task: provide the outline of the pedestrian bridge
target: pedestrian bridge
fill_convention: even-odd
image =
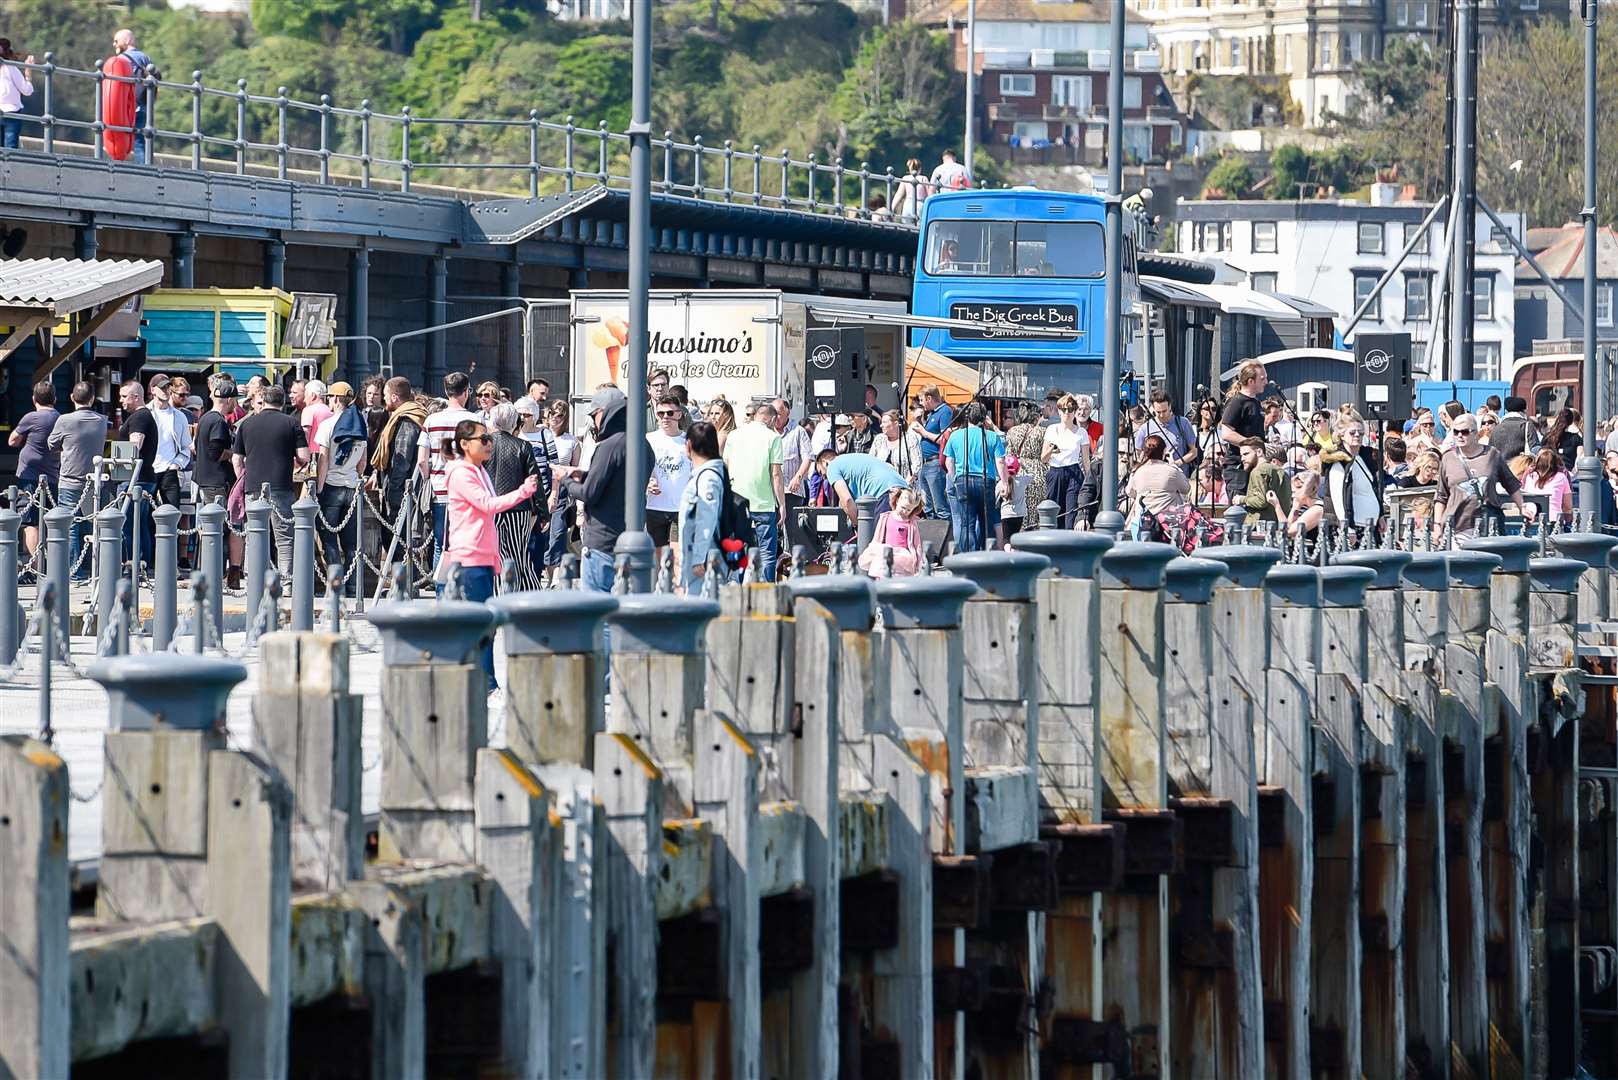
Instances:
[[[528,117],[448,119],[348,105],[249,92],[244,80],[230,87],[152,79],[137,80],[135,91],[146,103],[144,159],[113,160],[103,145],[107,124],[101,103],[108,75],[56,65],[50,55],[30,66],[36,86],[18,150],[0,150],[0,194],[7,226],[27,228],[26,256],[162,258],[172,287],[259,286],[337,293],[346,335],[381,337],[489,309],[464,297],[562,296],[571,288],[625,286],[628,261],[628,135],[607,128]],[[653,140],[653,287],[758,286],[849,296],[908,297],[916,231],[908,224],[873,217],[865,206],[878,191],[889,198],[898,183],[891,169],[849,168],[842,162],[677,139],[670,131]],[[399,373],[434,381],[446,369],[442,338],[399,356]],[[478,341],[495,352],[479,364],[509,382],[521,377],[521,355],[509,342]],[[372,371],[371,354],[359,348],[343,358],[350,375]]]

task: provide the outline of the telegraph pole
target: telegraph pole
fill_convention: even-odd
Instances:
[[[1123,176],[1123,105],[1125,22],[1125,5],[1119,0],[1111,4],[1111,32],[1108,91],[1108,190],[1106,200],[1106,251],[1105,255],[1106,293],[1104,359],[1100,392],[1103,420],[1101,507],[1094,522],[1097,531],[1118,535],[1125,523],[1116,508],[1119,482],[1119,389],[1122,354],[1122,264],[1123,228],[1122,196]]]
[[[1473,335],[1476,202],[1476,65],[1477,59],[1476,0],[1455,0],[1455,80],[1454,167],[1456,195],[1452,211],[1455,225],[1454,264],[1451,276],[1450,343],[1452,362],[1449,369],[1454,380],[1474,379]]]
[[[1582,13],[1585,29],[1585,63],[1584,96],[1585,118],[1584,173],[1585,198],[1581,214],[1584,226],[1584,279],[1582,325],[1583,336],[1582,411],[1583,446],[1576,465],[1579,509],[1591,518],[1593,532],[1603,523],[1595,520],[1599,505],[1599,486],[1602,482],[1601,465],[1595,450],[1595,433],[1600,396],[1601,368],[1597,359],[1596,297],[1597,293],[1597,116],[1597,22],[1598,0],[1583,0]]]
[[[975,20],[976,0],[968,0],[966,37],[967,67],[966,74],[965,127],[963,145],[963,164],[969,177],[974,177],[975,79]]]
[[[616,544],[614,557],[628,555],[631,591],[650,592],[654,546],[645,529],[645,486],[635,478],[643,476],[648,448],[646,441],[646,395],[648,364],[648,339],[651,161],[650,86],[652,63],[651,35],[652,0],[632,0],[632,118],[628,133],[630,142],[630,172],[628,304],[629,346],[625,471],[630,480],[625,484],[625,527]]]

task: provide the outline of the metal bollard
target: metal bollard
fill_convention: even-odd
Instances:
[[[1058,527],[1058,519],[1060,512],[1060,505],[1050,499],[1045,499],[1037,505],[1035,509],[1039,529],[1054,529]]]
[[[223,627],[224,568],[226,553],[226,539],[225,535],[227,512],[224,506],[216,502],[201,507],[196,514],[199,542],[200,571],[207,581],[206,594],[214,626]],[[200,613],[201,607],[194,605],[194,609]]]
[[[190,582],[193,605],[192,625],[193,641],[193,652],[198,655],[205,653],[207,642],[208,613],[212,597],[210,585],[207,575],[199,570],[191,573]]]
[[[58,507],[43,513],[45,554],[45,579],[55,585],[57,602],[64,624],[70,609],[69,576],[72,564],[71,529],[74,511]]]
[[[1245,544],[1247,531],[1246,520],[1246,511],[1244,507],[1232,505],[1222,514],[1225,527],[1225,543],[1239,545]]]
[[[118,579],[115,592],[116,600],[115,605],[110,609],[115,623],[115,629],[112,639],[112,648],[111,655],[128,655],[130,651],[129,640],[130,612],[133,601],[133,591],[127,579]]]
[[[17,600],[18,580],[18,538],[21,518],[12,508],[0,509],[0,664],[10,665],[15,659],[20,643],[22,613]]]
[[[126,584],[118,573],[121,557],[125,515],[115,506],[107,506],[95,515],[95,540],[99,570],[97,581],[95,604],[96,625],[110,651],[114,646],[104,634],[108,621],[114,618],[115,607],[121,581]],[[4,568],[0,565],[0,578],[4,578]]]
[[[246,545],[244,554],[246,607],[245,614],[248,637],[252,638],[253,628],[257,626],[266,584],[266,576],[271,564],[270,553],[271,536],[270,516],[272,506],[263,498],[253,498],[246,503]]]
[[[154,510],[153,593],[154,614],[151,632],[153,652],[167,650],[173,638],[177,622],[177,532],[180,513],[177,507],[166,505]]]
[[[356,613],[363,613],[365,609],[364,571],[365,567],[365,522],[364,518],[365,504],[364,490],[360,489],[355,492],[354,520],[352,527],[354,532],[356,551],[352,575],[353,581]]]
[[[265,591],[268,601],[268,608],[266,616],[266,633],[275,633],[279,628],[279,606],[283,591],[283,584],[279,571],[272,569],[265,576]]]
[[[52,666],[55,659],[55,645],[57,638],[57,629],[56,625],[58,602],[61,595],[54,581],[47,581],[42,586],[40,600],[43,615],[41,627],[41,679],[39,705],[41,739],[48,744],[53,741],[51,688],[52,682]]]
[[[336,567],[329,567],[327,575],[327,591],[326,595],[328,622],[328,628],[331,633],[336,634],[341,632],[343,575],[341,569]]]
[[[306,495],[292,505],[293,523],[292,601],[290,626],[293,631],[310,631],[314,628],[315,542],[315,516],[318,511],[318,502]]]
[[[877,499],[867,497],[856,500],[857,514],[857,530],[856,534],[857,552],[862,553],[874,538],[877,515],[876,511]]]

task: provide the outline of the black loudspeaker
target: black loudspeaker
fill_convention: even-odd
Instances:
[[[942,558],[952,537],[952,523],[949,518],[939,519],[926,517],[916,519],[922,545],[930,552],[935,561]]]
[[[1381,421],[1401,421],[1410,414],[1412,398],[1411,369],[1412,339],[1409,333],[1368,333],[1357,335],[1354,345],[1356,404],[1362,416]]]
[[[864,409],[864,387],[868,380],[863,328],[809,328],[805,333],[806,375],[805,397],[810,414],[849,413]]]

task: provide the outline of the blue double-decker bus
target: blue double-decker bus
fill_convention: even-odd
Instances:
[[[923,202],[912,301],[913,314],[985,323],[984,331],[917,328],[911,331],[910,345],[929,348],[957,361],[976,366],[983,360],[1027,364],[1026,395],[1038,399],[1050,389],[1096,394],[1100,389],[1105,327],[1105,244],[1104,201],[1096,195],[1023,189],[938,192]],[[1126,228],[1124,255],[1124,313],[1132,312],[1136,290],[1134,230]],[[1017,327],[1060,332],[1060,336],[1018,333]]]

